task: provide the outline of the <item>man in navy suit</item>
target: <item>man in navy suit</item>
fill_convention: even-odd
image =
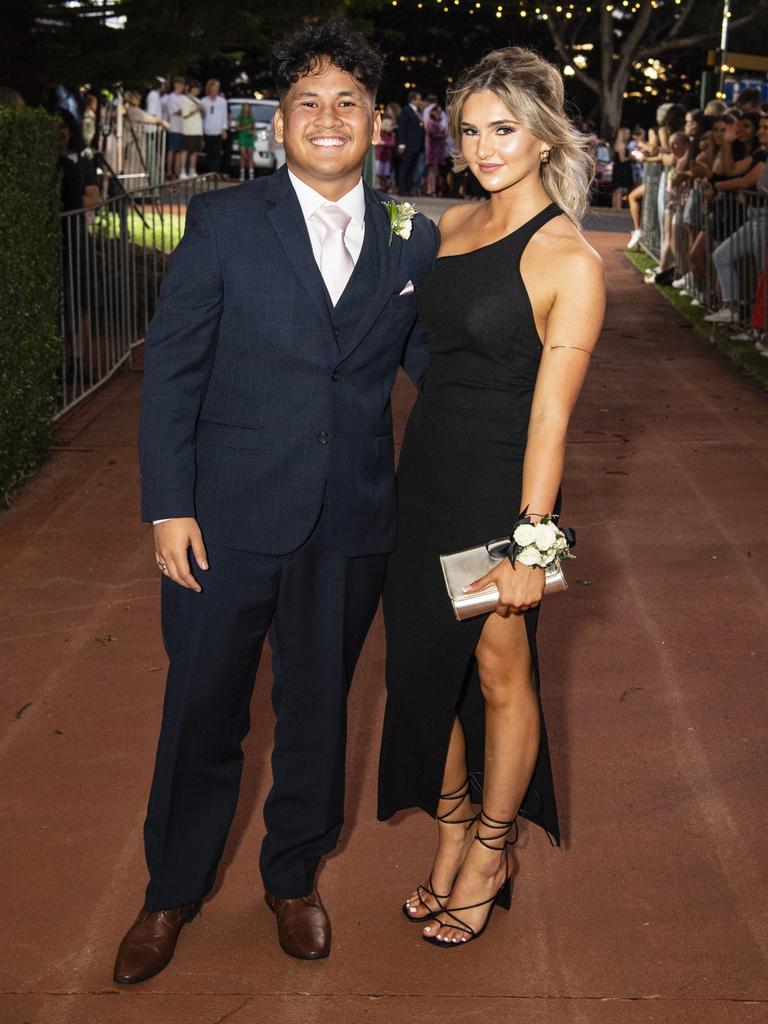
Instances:
[[[424,152],[425,134],[422,110],[424,105],[421,94],[415,90],[408,93],[408,102],[402,110],[398,120],[398,132],[397,137],[400,160],[398,171],[398,190],[401,195],[410,195],[414,193],[416,184],[415,178],[420,156]]]
[[[396,516],[390,393],[399,365],[418,383],[426,368],[426,346],[416,322],[415,299],[439,248],[437,229],[419,214],[401,234],[391,232],[385,198],[362,183],[362,164],[380,129],[374,102],[382,68],[380,56],[341,20],[302,29],[276,49],[274,67],[280,105],[275,121],[275,138],[286,147],[287,165],[270,178],[195,197],[189,205],[185,235],[170,261],[156,313],[147,333],[140,439],[143,519],[154,523],[155,558],[162,578],[162,628],[170,663],[161,731],[145,829],[149,883],[142,911],[120,945],[114,976],[119,983],[137,983],[159,972],[171,959],[181,927],[193,917],[211,887],[236,806],[253,683],[267,631],[273,657],[275,726],[272,785],[264,810],[266,833],[259,861],[268,904],[276,916],[280,943],[288,954],[311,960],[329,955],[330,923],[313,881],[320,861],[337,843],[343,819],[347,692],[358,656],[379,600],[387,555],[395,544]]]

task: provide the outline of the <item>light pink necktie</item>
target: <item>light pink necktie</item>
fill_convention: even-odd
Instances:
[[[339,206],[334,204],[327,204],[318,208],[312,215],[313,221],[320,225],[324,232],[322,242],[320,269],[334,307],[344,291],[354,269],[354,262],[345,244],[344,233],[351,220],[351,216]]]

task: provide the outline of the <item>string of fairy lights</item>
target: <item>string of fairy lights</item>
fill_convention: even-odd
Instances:
[[[506,4],[489,2],[482,0],[453,0],[449,3],[444,0],[417,0],[416,6],[418,10],[440,9],[446,14],[457,8],[464,10],[470,16],[489,9],[500,19],[509,14],[515,14],[522,18],[532,18],[544,21],[557,15],[568,21],[580,14],[598,13],[602,10],[613,12],[619,17],[637,14],[644,5],[642,0],[618,0],[612,3],[593,3],[589,4],[534,2],[530,0],[520,0]],[[646,5],[655,10],[666,6],[664,0],[646,0]],[[405,0],[391,0],[391,7],[405,6]],[[671,6],[681,7],[684,0],[671,0]]]

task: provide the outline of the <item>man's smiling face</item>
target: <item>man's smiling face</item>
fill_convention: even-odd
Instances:
[[[324,194],[329,189],[334,193],[343,188],[338,197],[357,183],[370,145],[380,140],[380,116],[375,110],[373,99],[353,76],[325,60],[299,79],[282,98],[275,119],[275,139],[284,145],[288,168],[309,185]]]

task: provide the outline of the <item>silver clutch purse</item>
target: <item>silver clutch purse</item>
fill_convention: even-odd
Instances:
[[[440,560],[447,590],[457,620],[463,620],[478,615],[494,611],[498,604],[498,589],[494,583],[480,591],[468,594],[464,593],[463,588],[481,577],[501,563],[509,546],[509,539],[490,542],[486,545],[440,556]],[[559,559],[545,568],[545,594],[567,590],[567,583]]]

